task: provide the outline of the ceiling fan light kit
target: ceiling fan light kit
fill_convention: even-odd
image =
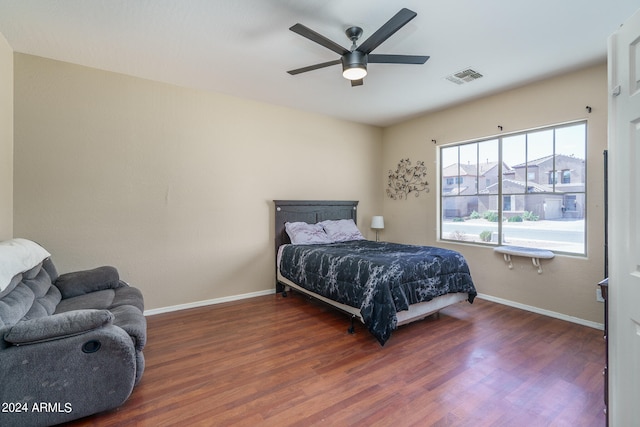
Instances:
[[[359,80],[363,78],[367,75],[367,55],[359,51],[355,50],[345,55],[341,58],[343,70],[343,77],[349,80]]]
[[[342,63],[343,77],[351,81],[351,87],[363,85],[363,79],[367,74],[367,64],[372,63],[403,64],[424,64],[430,56],[405,55],[371,54],[371,52],[401,28],[418,15],[409,9],[403,8],[359,46],[356,43],[363,33],[362,28],[354,26],[347,29],[345,33],[352,43],[351,50],[347,49],[318,33],[299,23],[292,26],[290,30],[337,53],[342,57],[338,60],[334,60],[288,71],[289,74],[294,75]]]

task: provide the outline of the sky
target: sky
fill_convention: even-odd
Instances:
[[[503,161],[510,166],[512,166],[534,160],[554,154],[554,129],[542,129],[502,137],[503,153]],[[477,164],[477,158],[479,162],[499,162],[498,152],[499,140],[495,138],[486,140],[480,142],[442,148],[442,166],[445,167],[458,162],[458,153],[460,156],[460,164]],[[578,158],[585,159],[586,147],[585,143],[586,135],[586,122],[581,122],[555,128],[555,154],[562,154]]]

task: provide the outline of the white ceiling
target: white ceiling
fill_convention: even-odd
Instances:
[[[638,0],[403,0],[57,0],[0,0],[0,31],[15,51],[193,88],[209,90],[379,126],[386,126],[414,116],[605,60],[608,36],[639,8]],[[353,88],[342,76],[339,65],[292,76],[285,71],[339,58],[337,54],[288,30],[294,23],[301,23],[347,48],[351,44],[344,34],[346,27],[357,25],[364,29],[363,41],[403,7],[416,11],[418,16],[377,48],[373,53],[431,55],[425,65],[371,64],[363,86]],[[458,86],[444,78],[448,75],[470,67],[483,74],[484,78]]]

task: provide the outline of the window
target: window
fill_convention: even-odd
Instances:
[[[549,177],[548,184],[551,185],[558,184],[556,183],[561,182],[563,184],[567,184],[571,183],[571,171],[569,170],[563,170],[559,172],[554,170],[549,172]]]
[[[577,211],[577,199],[575,195],[567,195],[565,199],[564,209],[567,211],[573,212]]]
[[[442,182],[440,200],[440,223],[439,236],[441,240],[470,242],[489,245],[513,245],[550,250],[563,253],[586,254],[586,223],[585,218],[586,184],[586,122],[582,121],[440,147],[440,173]],[[463,184],[462,176],[475,179],[475,185]]]
[[[508,195],[503,197],[503,211],[511,211],[512,209],[512,197],[514,196]]]

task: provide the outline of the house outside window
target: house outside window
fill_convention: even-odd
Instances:
[[[441,182],[439,239],[447,241],[454,241],[486,245],[513,245],[551,250],[560,253],[586,255],[586,220],[585,216],[586,196],[586,121],[581,121],[440,147],[440,176]],[[463,175],[474,180],[462,180]],[[472,186],[463,182],[476,182]]]

